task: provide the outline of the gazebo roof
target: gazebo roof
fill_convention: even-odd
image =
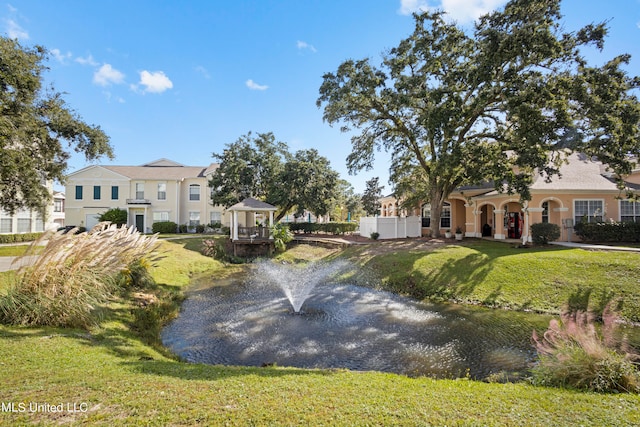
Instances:
[[[227,209],[229,211],[276,211],[277,207],[253,198],[247,198]]]

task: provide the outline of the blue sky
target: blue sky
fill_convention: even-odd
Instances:
[[[248,132],[273,132],[278,140],[288,143],[291,150],[314,148],[331,161],[332,166],[361,193],[366,180],[379,175],[389,193],[387,155],[380,154],[373,171],[364,171],[355,176],[348,175],[345,160],[351,149],[349,136],[322,122],[322,111],[315,106],[323,73],[335,71],[343,60],[369,57],[378,65],[381,52],[394,46],[411,33],[413,24],[410,12],[421,8],[443,8],[460,23],[469,24],[482,13],[504,6],[505,0],[240,0],[226,1],[112,0],[108,1],[66,0],[20,0],[0,6],[0,31],[28,46],[43,44],[51,53],[45,80],[65,95],[65,100],[87,123],[99,125],[110,137],[117,158],[110,164],[139,165],[160,158],[168,158],[186,165],[209,165],[212,154]],[[633,75],[640,75],[640,0],[563,0],[562,5],[564,30],[575,30],[586,24],[609,20],[610,32],[603,55],[590,51],[589,56],[596,65],[625,51],[633,56],[627,71]],[[75,153],[70,162],[70,172],[88,165],[82,156]]]

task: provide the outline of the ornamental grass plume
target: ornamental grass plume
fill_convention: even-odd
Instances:
[[[637,363],[640,357],[628,344],[626,338],[618,332],[618,316],[608,303],[603,312],[603,323],[601,328],[596,327],[594,316],[584,311],[565,312],[561,316],[561,321],[552,319],[548,328],[541,337],[534,331],[533,341],[538,353],[538,360],[532,371],[534,384],[575,388],[601,392],[640,392],[640,374]]]
[[[134,229],[101,222],[88,232],[77,234],[72,230],[64,235],[62,232],[46,233],[32,245],[31,249],[25,256],[31,255],[35,247],[47,241],[46,245],[33,264],[19,270],[14,284],[5,296],[0,299],[0,320],[4,323],[26,325],[41,325],[88,328],[99,321],[99,309],[113,297],[118,288],[118,276],[131,265],[152,257],[157,244],[156,236],[145,236]]]

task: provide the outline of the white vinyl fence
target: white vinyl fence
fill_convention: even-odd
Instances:
[[[413,237],[421,237],[421,217],[417,216],[409,217],[360,217],[360,235],[366,237],[370,237],[371,233],[375,232],[379,233],[379,239],[387,239]]]

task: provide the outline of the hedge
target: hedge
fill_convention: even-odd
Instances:
[[[303,223],[290,223],[288,224],[290,231],[294,232],[311,233],[343,234],[348,232],[352,232],[356,230],[359,225],[355,222],[339,222],[317,223],[301,222]]]
[[[0,235],[0,244],[8,243],[12,243],[29,242],[37,240],[43,233],[41,231],[36,233],[32,233],[10,234],[6,234]]]
[[[640,242],[640,223],[632,222],[599,222],[595,223],[580,222],[573,227],[576,235],[586,242]]]
[[[153,223],[152,228],[152,232],[154,233],[167,234],[172,233],[176,233],[178,226],[175,222],[167,221],[159,221],[161,222],[157,222]]]

